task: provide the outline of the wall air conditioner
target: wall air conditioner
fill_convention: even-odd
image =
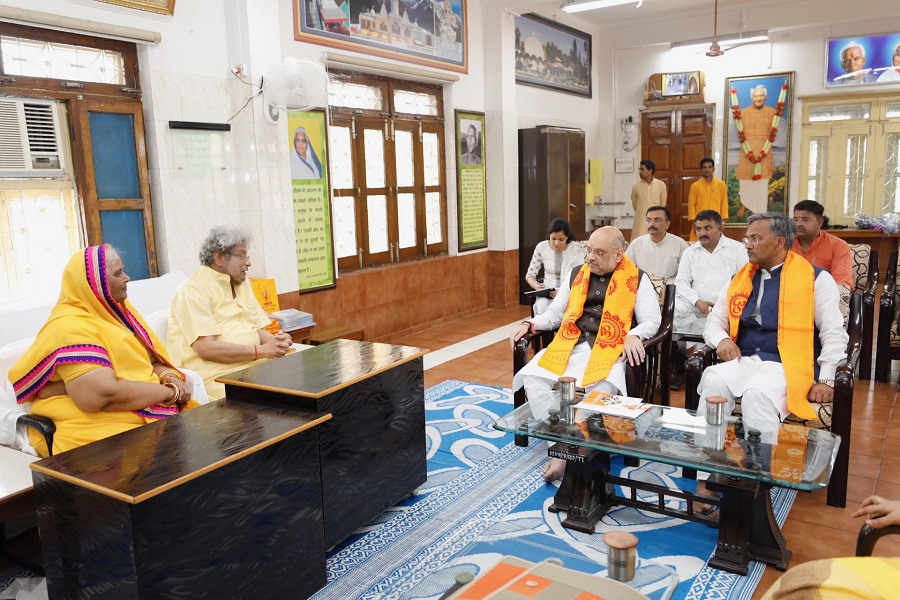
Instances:
[[[60,133],[60,122],[58,104],[52,101],[24,99],[0,98],[0,177],[17,178],[50,178],[63,176],[66,165]]]

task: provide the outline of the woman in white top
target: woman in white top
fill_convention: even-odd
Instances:
[[[544,312],[556,295],[556,291],[561,285],[564,278],[569,276],[574,267],[580,267],[584,264],[586,257],[586,249],[582,243],[572,239],[569,222],[559,218],[553,220],[548,228],[548,240],[540,242],[535,248],[532,259],[526,274],[526,280],[533,290],[538,290],[547,288],[552,289],[549,297],[537,297],[533,309],[535,316]],[[538,282],[537,276],[542,266],[544,271],[543,282]]]

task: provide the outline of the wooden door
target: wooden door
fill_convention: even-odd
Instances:
[[[691,185],[700,178],[700,160],[712,154],[713,115],[714,105],[705,105],[697,107],[659,111],[642,111],[641,157],[654,161],[656,166],[655,177],[666,183],[668,195],[667,206],[673,216],[669,232],[689,240],[691,223],[688,219],[688,198]]]

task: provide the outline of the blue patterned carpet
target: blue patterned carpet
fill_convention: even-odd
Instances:
[[[393,508],[334,551],[328,558],[328,585],[313,598],[320,600],[375,599],[436,600],[453,576],[444,569],[451,558],[493,524],[501,521],[518,527],[554,534],[570,553],[592,560],[605,570],[606,550],[599,537],[611,529],[624,529],[639,536],[638,560],[662,564],[676,571],[681,582],[675,592],[675,599],[750,599],[765,567],[752,561],[749,575],[742,577],[706,567],[705,562],[714,550],[717,531],[706,526],[624,507],[615,508],[605,515],[592,536],[562,528],[560,515],[547,512],[557,487],[543,482],[539,469],[547,458],[546,444],[532,442],[527,449],[514,446],[511,436],[493,430],[491,423],[512,409],[512,394],[500,388],[449,380],[426,391],[428,480],[417,496]],[[651,462],[638,468],[625,468],[619,461],[622,476],[670,486],[692,487],[696,483],[679,477],[679,469]],[[772,495],[778,523],[782,524],[797,492],[778,488]],[[652,598],[661,596],[666,581],[649,578],[640,590]]]
[[[512,394],[500,388],[449,380],[426,391],[428,480],[417,496],[393,508],[333,551],[328,559],[328,585],[313,597],[318,600],[380,599],[437,600],[453,576],[446,567],[452,557],[487,530],[503,523],[517,529],[534,530],[555,535],[562,551],[600,565],[598,573],[605,571],[606,551],[600,535],[615,528],[630,531],[639,537],[638,555],[641,562],[659,563],[675,571],[681,582],[673,595],[676,600],[749,600],[764,570],[762,563],[752,562],[749,575],[742,577],[706,567],[705,562],[714,550],[717,531],[706,526],[619,506],[605,515],[592,536],[562,528],[560,516],[547,511],[557,487],[543,482],[540,470],[547,457],[547,444],[533,442],[526,448],[515,447],[510,436],[494,430],[490,423],[512,410]],[[695,482],[680,478],[677,468],[652,462],[637,468],[625,468],[619,460],[620,475],[660,484],[691,489]],[[773,495],[775,513],[779,524],[783,524],[795,496],[795,491],[776,488]],[[667,583],[648,568],[639,589],[651,598],[661,598]],[[20,571],[0,574],[0,599],[4,598],[2,591]]]

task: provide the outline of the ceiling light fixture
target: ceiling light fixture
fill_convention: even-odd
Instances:
[[[574,13],[621,5],[628,4],[636,4],[635,8],[639,8],[643,4],[643,0],[592,0],[581,2],[577,2],[574,0],[567,0],[561,5],[561,9],[568,13]]]
[[[727,46],[734,47],[741,45],[769,41],[768,31],[756,31],[720,36],[718,36],[717,40],[720,46]],[[709,47],[715,38],[702,38],[704,39],[689,40],[678,42],[672,42],[669,49],[687,49],[696,46],[700,49]]]

